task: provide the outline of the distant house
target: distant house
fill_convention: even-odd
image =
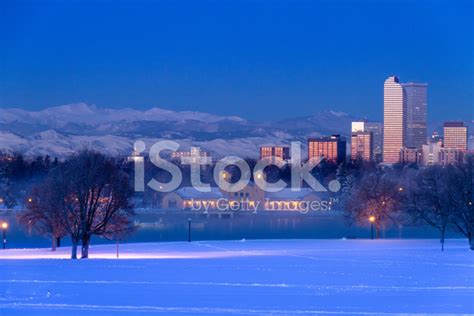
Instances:
[[[323,192],[316,192],[310,188],[301,188],[300,191],[292,191],[289,187],[277,192],[265,192],[251,181],[245,188],[237,192],[226,192],[222,191],[217,187],[211,187],[211,192],[201,192],[192,187],[184,187],[172,192],[165,194],[162,201],[162,207],[166,209],[206,209],[210,210],[215,209],[219,209],[224,205],[232,205],[237,208],[255,208],[260,210],[277,211],[300,211],[307,208],[308,204],[319,205],[322,210],[331,208],[327,195]]]
[[[224,197],[222,193],[219,188],[215,187],[211,187],[209,192],[203,192],[199,191],[193,187],[184,187],[175,191],[165,194],[162,201],[162,207],[165,208],[175,209],[173,208],[182,209],[188,209],[192,207],[192,203],[209,203],[212,208],[216,208],[218,200]]]
[[[244,200],[259,201],[263,201],[265,197],[265,192],[258,187],[255,183],[251,182],[249,182],[247,186],[243,189],[237,192],[223,192],[223,196],[228,199],[230,200],[237,201]]]

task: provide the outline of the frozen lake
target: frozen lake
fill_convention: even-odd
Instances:
[[[435,240],[254,240],[250,241],[215,241],[126,244],[121,246],[121,259],[115,259],[115,245],[95,245],[91,250],[91,259],[73,261],[60,258],[67,258],[69,249],[63,248],[56,253],[43,249],[25,249],[0,251],[0,315],[61,315],[65,314],[114,315],[121,311],[133,314],[147,313],[193,315],[311,315],[315,314],[370,315],[474,314],[474,253],[469,251],[465,240],[447,240],[445,253],[439,250],[439,242]]]
[[[135,218],[140,227],[135,233],[127,238],[126,242],[135,242],[187,241],[188,235],[188,218],[192,218],[192,240],[224,240],[259,239],[339,239],[344,237],[359,238],[365,239],[370,237],[370,226],[348,225],[340,212],[331,211],[327,212],[303,214],[294,212],[260,212],[256,214],[251,213],[223,214],[205,214],[194,212],[175,211],[143,211],[137,214]],[[37,235],[18,225],[14,216],[0,217],[0,221],[7,221],[10,225],[8,231],[8,248],[36,247],[47,247],[51,244],[50,240]],[[438,238],[438,233],[430,227],[409,227],[393,225],[382,230],[382,238]],[[93,244],[106,243],[109,241],[98,238],[93,238]],[[69,238],[64,238],[63,245],[69,245]],[[455,237],[451,232],[448,236]]]

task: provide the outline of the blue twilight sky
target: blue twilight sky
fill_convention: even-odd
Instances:
[[[252,119],[275,119],[313,114],[326,108],[377,119],[382,117],[383,80],[390,74],[397,74],[402,81],[429,82],[429,114],[431,119],[472,119],[474,104],[474,1],[393,1],[389,0],[315,1],[232,1],[228,0],[214,1],[88,1],[2,0],[0,6],[0,106],[34,109],[82,101],[102,107],[131,107],[141,109],[157,106],[177,110],[191,110],[241,116]]]

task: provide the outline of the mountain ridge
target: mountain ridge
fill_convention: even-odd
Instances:
[[[180,150],[187,150],[192,146],[199,146],[216,158],[228,155],[234,155],[257,158],[259,146],[271,144],[288,144],[292,141],[302,141],[303,152],[306,152],[306,138],[337,133],[349,137],[351,121],[361,119],[346,113],[329,110],[312,115],[285,119],[273,122],[258,122],[235,116],[224,116],[208,113],[189,111],[175,111],[154,107],[147,110],[102,108],[84,103],[74,103],[42,109],[38,111],[29,111],[16,108],[0,109],[0,150],[8,153],[19,152],[27,156],[48,155],[63,158],[85,145],[111,155],[129,155],[132,150],[133,142],[140,139],[150,146],[155,142],[163,139],[177,141],[181,146]]]

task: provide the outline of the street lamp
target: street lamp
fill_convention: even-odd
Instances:
[[[8,223],[4,222],[2,223],[3,235],[3,249],[6,249],[6,241],[7,243],[6,234],[6,230],[8,227]]]
[[[374,229],[375,215],[374,217],[373,215],[369,217],[369,220],[371,224],[371,238],[373,241],[374,237]]]
[[[188,218],[188,242],[191,242],[191,218]]]

